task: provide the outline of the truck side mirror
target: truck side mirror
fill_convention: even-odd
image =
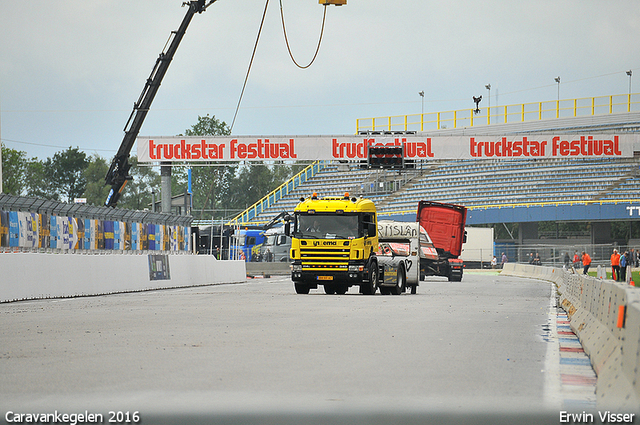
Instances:
[[[284,226],[284,232],[286,236],[290,236],[290,234],[291,226],[289,221],[287,221]]]

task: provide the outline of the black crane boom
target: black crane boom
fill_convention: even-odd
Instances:
[[[109,170],[105,178],[105,185],[112,185],[104,206],[116,206],[126,182],[132,178],[129,174],[130,164],[128,160],[130,153],[155,96],[177,49],[195,13],[202,13],[213,3],[218,0],[191,0],[182,4],[189,7],[178,30],[172,32],[170,38],[165,46],[165,50],[160,54],[137,102],[134,103],[133,110],[124,128],[125,134],[119,149],[112,162]]]

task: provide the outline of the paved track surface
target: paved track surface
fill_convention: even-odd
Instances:
[[[530,413],[537,424],[543,411],[558,424],[558,374],[550,367],[548,330],[552,289],[548,282],[486,274],[467,274],[461,283],[434,278],[421,283],[417,295],[362,296],[353,287],[345,296],[325,295],[321,290],[297,296],[289,278],[255,279],[245,283],[59,300],[44,300],[0,304],[0,412],[44,412],[139,411],[145,424],[180,415],[196,415],[190,421],[227,418],[230,424],[248,414],[293,414],[278,422],[305,422],[332,423],[331,411],[366,419],[374,411],[379,421],[386,414],[401,414],[391,420],[401,423],[425,422],[424,412],[435,418],[453,414],[469,423],[496,413],[508,424],[514,413],[523,424]],[[487,423],[501,421],[491,416]]]

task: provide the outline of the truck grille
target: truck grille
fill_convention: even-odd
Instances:
[[[310,248],[301,248],[301,257],[302,267],[304,271],[321,270],[347,271],[350,254],[349,248],[308,247]]]

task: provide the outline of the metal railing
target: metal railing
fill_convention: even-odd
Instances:
[[[368,118],[361,118],[356,120],[356,131],[420,131],[462,128],[486,125],[514,123],[536,121],[546,119],[601,115],[636,111],[640,111],[640,93],[615,95],[584,98],[568,99],[498,106],[482,108],[477,111],[472,108],[450,111]]]
[[[158,253],[190,251],[190,230],[192,217],[142,211],[61,202],[37,198],[0,194],[0,252],[80,253],[85,254],[138,254],[150,251]]]
[[[537,254],[540,260],[541,265],[547,266],[560,267],[566,265],[573,266],[573,258],[576,253],[580,259],[582,251],[589,253],[592,260],[591,267],[591,271],[595,271],[595,267],[600,266],[607,267],[609,272],[611,267],[610,259],[613,249],[617,249],[621,253],[632,250],[636,250],[640,247],[632,245],[621,245],[616,243],[602,244],[589,244],[573,243],[569,239],[557,244],[546,244],[542,242],[538,244],[528,244],[506,243],[502,241],[495,242],[494,250],[499,263],[502,251],[507,254],[509,262],[532,264],[531,260]],[[580,260],[576,266],[582,270],[582,264]],[[636,268],[638,263],[633,263],[632,267]]]
[[[264,197],[242,212],[227,222],[226,225],[242,225],[247,223],[295,189],[300,185],[310,179],[325,167],[326,161],[316,161],[307,167]]]

